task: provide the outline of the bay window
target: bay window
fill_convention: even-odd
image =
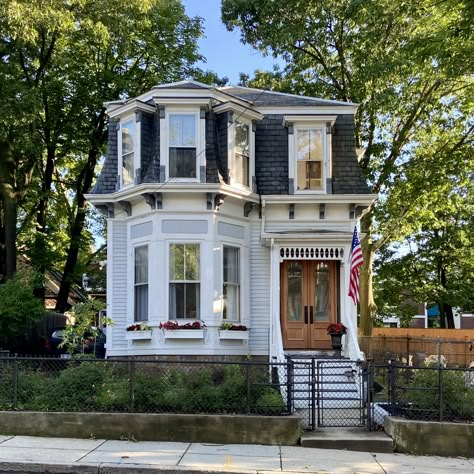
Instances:
[[[131,119],[121,124],[121,138],[120,142],[121,146],[121,154],[122,170],[121,174],[122,178],[122,186],[127,186],[134,183],[135,167],[134,158],[135,136],[135,120]]]
[[[319,128],[312,128],[308,129],[297,129],[296,134],[296,158],[297,162],[296,173],[296,189],[300,191],[304,190],[308,191],[319,190],[323,190],[323,161],[324,163],[323,129]]]
[[[223,319],[231,321],[240,321],[240,249],[235,247],[225,246],[223,248]]]
[[[196,120],[196,114],[176,113],[169,114],[169,178],[197,178],[196,166],[197,144],[196,131],[197,127]]]
[[[169,319],[200,319],[200,245],[193,243],[174,243],[170,245],[170,271],[169,294]]]
[[[134,321],[148,321],[148,245],[134,247]]]

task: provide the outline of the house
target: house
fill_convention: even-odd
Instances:
[[[191,80],[157,86],[138,97],[105,103],[109,119],[108,151],[103,168],[88,200],[107,216],[107,313],[116,323],[107,329],[107,357],[139,356],[213,356],[224,358],[251,356],[281,360],[286,351],[326,350],[332,346],[326,330],[329,323],[339,321],[349,327],[342,346],[345,355],[354,359],[361,358],[356,335],[356,308],[348,297],[349,259],[353,228],[359,213],[373,201],[358,165],[354,137],[355,104],[285,94],[236,86],[212,87]],[[182,324],[204,320],[205,330],[163,330],[159,325],[169,320]],[[220,331],[222,322],[247,326],[248,331]],[[127,326],[145,321],[151,331],[126,332]]]

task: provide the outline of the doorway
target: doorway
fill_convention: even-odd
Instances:
[[[329,323],[337,321],[337,270],[336,261],[300,260],[286,260],[281,263],[280,274],[281,278],[280,287],[280,312],[283,343],[284,349],[300,349],[304,350],[325,349],[331,349],[331,340],[327,333],[327,327]]]

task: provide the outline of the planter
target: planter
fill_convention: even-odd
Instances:
[[[343,334],[330,334],[331,338],[331,341],[332,349],[339,351],[342,349],[342,338]]]
[[[224,330],[219,330],[219,339],[222,340],[246,340],[246,342],[249,338],[249,334],[248,331],[225,330]]]
[[[152,330],[144,330],[140,331],[127,331],[126,334],[125,339],[128,340],[151,340],[152,338]]]
[[[175,330],[163,330],[164,335],[165,339],[204,339],[204,329],[177,329]]]

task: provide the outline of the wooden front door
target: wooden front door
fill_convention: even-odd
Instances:
[[[331,341],[326,332],[328,324],[337,320],[337,280],[336,261],[287,260],[281,263],[281,279],[280,292],[281,296],[280,309],[283,343],[284,349],[331,349]]]

